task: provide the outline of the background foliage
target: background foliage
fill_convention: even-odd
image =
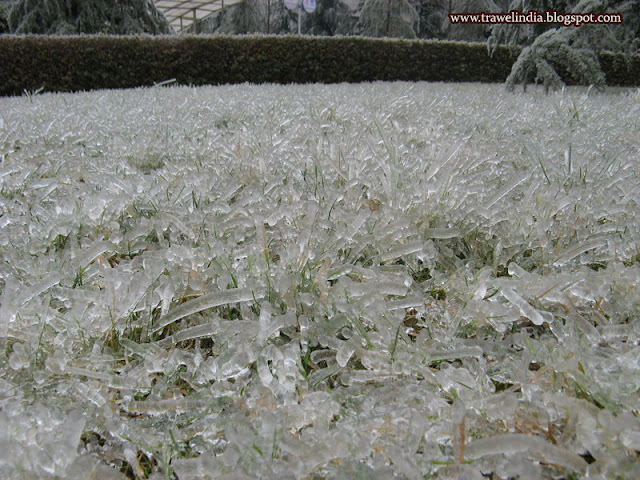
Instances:
[[[635,55],[640,44],[640,2],[627,0],[318,0],[315,12],[301,15],[285,8],[282,0],[245,0],[197,24],[198,33],[247,34],[292,34],[298,32],[298,21],[303,34],[317,36],[352,36],[450,40],[469,42],[487,42],[490,54],[495,54],[499,45],[521,46],[521,55],[517,61],[506,60],[512,70],[505,75],[481,71],[485,56],[477,53],[477,46],[470,46],[471,65],[465,55],[458,57],[461,46],[444,45],[435,50],[450,52],[447,59],[433,60],[427,52],[436,48],[412,45],[405,56],[406,44],[399,44],[391,49],[398,58],[386,56],[387,43],[380,51],[368,50],[374,44],[347,40],[345,48],[356,56],[351,59],[323,55],[327,45],[306,44],[307,40],[264,41],[247,57],[243,47],[258,40],[241,41],[233,46],[230,52],[220,53],[221,65],[188,65],[188,75],[154,61],[154,65],[131,67],[130,71],[117,73],[125,78],[105,80],[95,78],[75,84],[68,83],[68,78],[91,77],[90,73],[64,73],[57,83],[59,89],[72,90],[86,88],[80,85],[129,84],[148,84],[150,78],[164,80],[159,72],[173,71],[171,78],[181,76],[192,82],[233,83],[239,81],[312,82],[357,81],[383,79],[440,79],[448,81],[506,81],[511,89],[517,84],[542,83],[547,90],[568,84],[615,85],[636,85]],[[104,33],[110,34],[171,33],[171,26],[150,0],[0,0],[0,33],[28,34],[59,34]],[[455,13],[505,12],[513,10],[530,11],[557,10],[562,13],[620,13],[624,18],[623,24],[584,25],[577,27],[543,24],[530,25],[508,24],[487,25],[450,23],[448,14]],[[52,66],[42,54],[34,52],[37,58],[43,57],[44,62],[32,73],[29,81],[20,88],[4,85],[4,93],[22,91],[27,85],[53,85],[49,75],[37,70],[59,70],[67,65]],[[229,67],[225,59],[234,56],[231,71],[223,75],[204,73],[206,69],[217,71]],[[602,64],[605,52],[624,55],[624,59]],[[281,46],[296,51],[303,45],[315,52],[303,54],[276,50]],[[24,72],[19,60],[11,59],[6,65]],[[134,72],[143,70],[148,74],[133,83]],[[322,64],[303,67],[289,61],[299,62],[302,54],[302,66],[309,61]],[[23,77],[9,70],[4,74],[14,79]],[[137,52],[132,58],[147,58],[145,52]],[[185,51],[184,58],[198,58],[191,52]],[[220,61],[206,53],[212,62]],[[79,68],[81,63],[73,62],[73,68]],[[259,63],[261,71],[252,70]],[[445,66],[452,61],[457,66]],[[48,80],[38,80],[44,74]]]
[[[32,33],[39,34],[74,34],[87,33],[132,34],[138,33],[165,34],[171,32],[171,28],[165,17],[157,10],[154,3],[150,0],[130,0],[123,2],[116,0],[18,0],[13,6],[8,17],[9,30],[13,33],[20,34]]]

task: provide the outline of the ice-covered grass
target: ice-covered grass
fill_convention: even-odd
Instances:
[[[3,478],[271,478],[276,479],[439,478],[640,478],[640,326],[640,95],[637,91],[602,94],[573,90],[551,94],[507,94],[500,85],[376,84],[365,85],[180,87],[0,99],[0,463]]]

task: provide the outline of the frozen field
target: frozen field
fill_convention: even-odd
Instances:
[[[0,469],[4,478],[302,479],[545,478],[640,479],[640,91],[599,94],[585,91],[507,93],[502,85],[378,84],[359,85],[182,87],[0,98]]]

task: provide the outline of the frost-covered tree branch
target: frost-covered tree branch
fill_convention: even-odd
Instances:
[[[130,0],[126,2],[121,2],[117,0],[19,0],[12,8],[8,20],[10,32],[17,34],[69,34],[92,33],[124,34],[141,33],[162,34],[171,33],[172,29],[164,16],[155,6],[152,0]]]
[[[419,17],[414,7],[406,0],[366,0],[360,14],[360,18],[356,28],[362,35],[376,37],[391,37],[416,38],[416,34],[419,24]]]
[[[630,54],[638,51],[637,27],[638,16],[634,14],[634,2],[608,2],[604,0],[584,0],[577,2],[568,2],[564,13],[620,13],[630,21],[620,24],[584,24],[579,27],[570,26],[501,24],[493,27],[491,36],[488,40],[489,52],[493,53],[500,44],[525,45],[506,82],[510,90],[518,83],[522,83],[524,87],[531,82],[542,83],[546,89],[562,87],[565,83],[564,78],[568,78],[577,83],[603,86],[606,81],[598,60],[598,52],[605,50]],[[524,12],[531,10],[542,12],[549,8],[547,0],[514,0],[508,9]],[[541,33],[536,33],[541,29],[547,29]]]

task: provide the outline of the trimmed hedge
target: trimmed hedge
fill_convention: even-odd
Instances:
[[[45,91],[61,92],[147,86],[174,78],[178,84],[189,85],[251,83],[323,83],[389,81],[504,82],[520,52],[520,47],[500,47],[493,57],[489,57],[485,44],[415,40],[379,39],[356,37],[244,36],[109,36],[99,35],[77,36],[23,36],[1,35],[0,40],[0,95],[17,95],[43,87]],[[629,62],[611,53],[602,57],[608,83],[614,85],[637,85],[639,77],[640,56]]]
[[[640,55],[628,56],[621,53],[603,52],[599,56],[601,67],[605,75],[607,85],[614,86],[640,86]]]
[[[205,84],[264,83],[324,83],[404,80],[502,82],[508,74],[519,49],[502,48],[493,58],[488,57],[486,45],[448,42],[392,40],[350,37],[234,36],[0,36],[0,95],[17,95],[44,87],[44,91],[74,91],[109,88],[127,88],[152,85],[173,78],[180,84],[201,85]]]

